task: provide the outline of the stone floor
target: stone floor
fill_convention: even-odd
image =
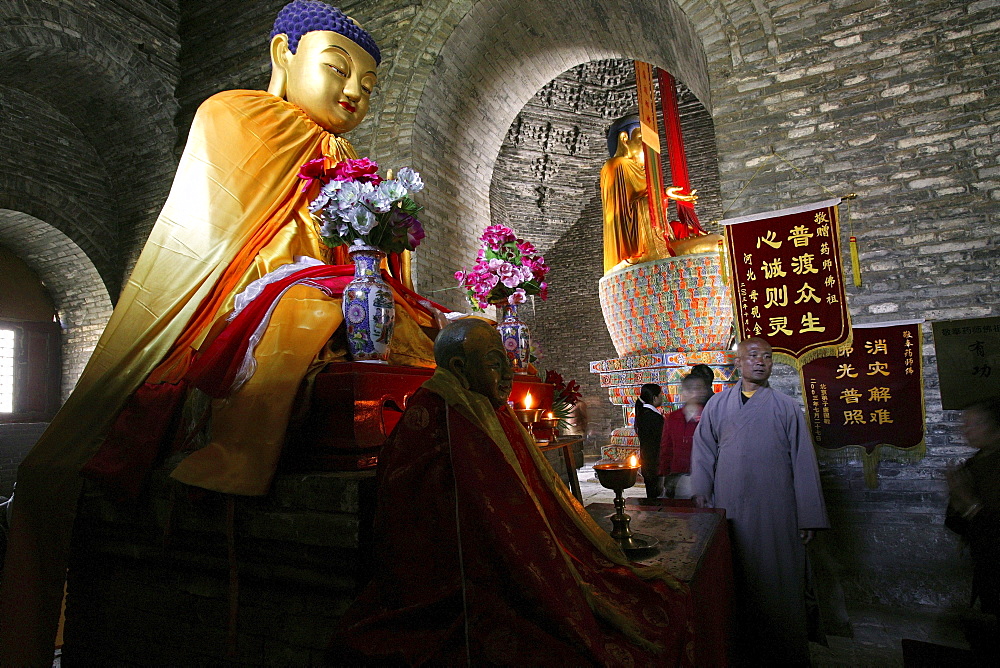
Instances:
[[[927,655],[937,647],[917,646],[916,651],[923,654],[923,661],[915,662],[908,656],[904,664],[903,640],[906,639],[968,651],[969,645],[963,632],[964,624],[980,619],[971,613],[930,610],[905,610],[870,607],[852,609],[848,606],[848,615],[855,637],[827,636],[828,646],[810,643],[813,666],[824,668],[857,667],[890,668],[909,666],[937,666],[976,665],[962,662],[963,656],[935,660]],[[597,502],[610,503],[614,497],[614,492],[604,488],[597,482],[592,467],[593,462],[588,460],[578,471],[584,505]],[[637,487],[625,493],[626,498],[642,496],[641,487]]]

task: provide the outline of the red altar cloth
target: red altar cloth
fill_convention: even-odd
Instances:
[[[637,504],[633,498],[626,501],[632,531],[653,536],[661,541],[653,554],[637,553],[635,557],[640,563],[666,568],[677,578],[688,585],[689,608],[692,612],[691,622],[694,630],[694,664],[700,667],[726,666],[731,626],[733,579],[731,546],[724,509],[694,508],[688,500],[662,499],[660,507]],[[612,504],[595,503],[587,506],[587,510],[600,526],[610,529],[611,525],[607,518],[615,512]]]

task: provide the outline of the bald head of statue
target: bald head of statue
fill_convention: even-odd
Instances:
[[[294,0],[280,11],[274,25],[270,45],[272,69],[268,92],[284,99],[300,108],[310,119],[329,132],[340,134],[353,130],[363,119],[369,108],[369,98],[376,82],[380,53],[369,33],[338,9],[318,0]]]
[[[438,366],[447,370],[456,376],[465,388],[486,397],[495,409],[502,407],[507,401],[512,387],[513,369],[498,332],[492,325],[478,318],[463,318],[447,325],[437,336],[434,346],[435,360]]]

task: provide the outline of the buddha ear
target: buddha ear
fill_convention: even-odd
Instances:
[[[286,98],[287,72],[290,60],[294,56],[289,49],[289,43],[287,35],[283,33],[279,33],[272,38],[269,47],[271,62],[271,76],[267,91],[277,97]]]
[[[622,157],[628,154],[628,147],[629,135],[625,130],[619,132],[618,137],[618,142],[615,157]]]
[[[447,363],[446,367],[460,382],[464,389],[469,389],[470,386],[465,374],[465,370],[466,364],[465,359],[459,356],[453,356]]]

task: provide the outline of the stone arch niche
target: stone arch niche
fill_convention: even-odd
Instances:
[[[112,296],[116,294],[145,240],[166,195],[175,165],[172,150],[176,104],[172,93],[177,64],[167,65],[137,52],[149,47],[131,41],[100,12],[80,13],[62,3],[57,7],[46,0],[0,10],[0,99],[5,121],[15,128],[2,139],[5,151],[0,157],[0,183],[7,186],[13,179],[22,195],[42,199],[50,209],[66,208],[65,217],[42,216],[69,236],[92,258]]]
[[[508,225],[538,246],[551,265],[549,301],[536,300],[522,315],[531,327],[533,341],[539,352],[541,369],[553,369],[582,383],[588,407],[589,431],[596,437],[621,425],[621,414],[609,403],[597,377],[588,373],[588,361],[618,357],[607,332],[596,287],[603,274],[603,228],[599,180],[600,169],[607,159],[606,129],[612,120],[638,110],[633,60],[608,59],[584,63],[564,72],[542,87],[526,104],[509,128],[494,167],[490,189],[491,222]],[[715,232],[710,221],[720,218],[721,210],[714,128],[709,112],[681,81],[678,86],[680,117],[692,183],[699,193],[698,212],[704,224]],[[669,182],[669,159],[664,155],[665,181]],[[667,144],[661,127],[661,146]]]
[[[86,364],[112,312],[112,305],[109,293],[95,265],[81,247],[56,227],[22,211],[0,208],[0,243],[26,263],[36,274],[48,290],[56,308],[63,331],[61,395],[64,401],[72,389]]]
[[[592,61],[613,58],[640,59],[666,69],[686,83],[706,107],[710,106],[706,55],[694,28],[683,12],[671,0],[641,0],[627,5],[581,1],[524,0],[506,3],[482,1],[472,4],[450,32],[446,25],[439,34],[449,35],[431,64],[419,63],[430,70],[426,80],[397,81],[393,99],[407,102],[391,109],[390,99],[375,121],[383,128],[395,128],[395,145],[379,143],[383,163],[392,166],[410,164],[422,173],[428,186],[421,198],[429,236],[416,255],[416,275],[421,292],[432,293],[447,305],[462,306],[461,294],[453,289],[453,271],[475,256],[477,235],[490,221],[489,191],[494,165],[509,127],[523,107],[545,84],[572,67]],[[404,108],[413,114],[411,127]],[[397,53],[408,52],[406,42]]]

